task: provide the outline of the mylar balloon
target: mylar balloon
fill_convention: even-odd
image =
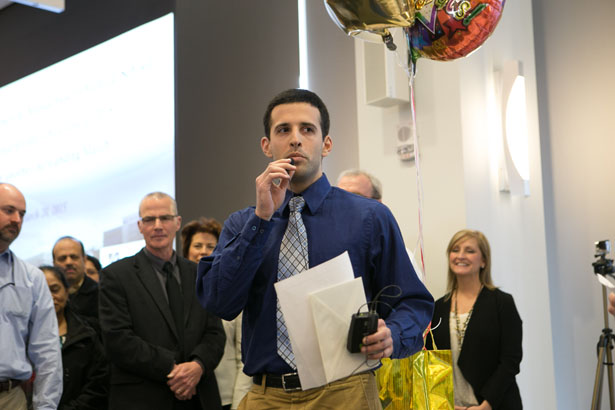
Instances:
[[[330,16],[337,25],[348,34],[355,36],[367,32],[376,34],[382,36],[385,42],[391,42],[392,38],[387,29],[393,27],[410,27],[414,22],[414,0],[325,0],[325,5]]]
[[[420,57],[444,61],[464,57],[482,45],[494,30],[502,14],[505,0],[416,0],[415,9],[417,22],[412,27],[404,29],[408,38],[413,61],[415,61]]]

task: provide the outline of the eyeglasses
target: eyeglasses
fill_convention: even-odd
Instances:
[[[167,214],[168,215],[154,216],[148,216],[141,218],[141,221],[145,224],[155,224],[156,220],[159,219],[161,223],[165,223],[173,221],[174,219],[177,215],[173,215]]]

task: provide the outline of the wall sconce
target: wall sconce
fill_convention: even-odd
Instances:
[[[514,61],[504,62],[501,73],[501,101],[503,137],[504,165],[500,177],[500,191],[518,195],[529,196],[530,192],[529,183],[529,160],[525,79],[520,61]]]

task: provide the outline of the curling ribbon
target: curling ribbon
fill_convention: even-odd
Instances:
[[[417,243],[419,248],[420,260],[423,276],[423,283],[425,283],[426,277],[426,271],[424,259],[423,223],[423,186],[420,163],[420,151],[416,126],[416,116],[414,90],[415,66],[411,58],[410,53],[408,53],[408,63],[409,69],[407,72],[409,78],[410,96],[410,105],[412,126],[411,129],[414,146],[416,177],[417,195],[418,209],[418,236]]]

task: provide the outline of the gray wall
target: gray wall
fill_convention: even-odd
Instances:
[[[201,215],[212,216],[222,221],[233,211],[255,203],[254,179],[264,170],[267,160],[260,150],[260,139],[264,134],[261,117],[269,100],[280,91],[298,86],[299,66],[297,1],[274,1],[244,2],[240,7],[224,2],[182,1],[176,3],[177,100],[176,179],[177,200],[185,221]],[[307,1],[307,12],[310,88],[321,96],[329,108],[331,119],[331,133],[334,143],[332,154],[324,160],[325,171],[332,183],[343,169],[358,166],[358,155],[354,42],[331,22],[321,2]]]
[[[255,203],[254,179],[265,169],[266,159],[260,148],[260,140],[263,135],[262,117],[269,100],[280,91],[298,86],[299,64],[296,2],[270,0],[254,2],[226,2],[191,0],[180,0],[176,6],[176,79],[177,83],[176,114],[176,188],[179,207],[185,222],[200,215],[215,217],[222,222],[232,211]]]

